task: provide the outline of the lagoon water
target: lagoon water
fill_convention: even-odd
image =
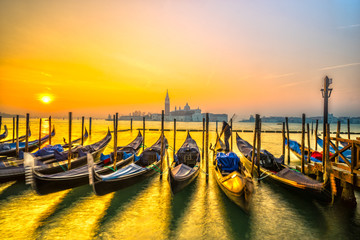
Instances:
[[[360,239],[360,204],[355,209],[340,205],[328,205],[293,194],[287,190],[266,182],[257,182],[250,213],[246,214],[223,194],[214,179],[212,167],[210,163],[210,175],[207,183],[205,173],[201,172],[195,182],[172,197],[166,173],[160,181],[158,173],[147,180],[122,190],[100,197],[95,195],[90,186],[84,186],[43,196],[38,195],[22,182],[10,182],[0,184],[0,239]],[[262,148],[271,152],[276,156],[281,156],[282,146],[281,133],[262,133]],[[93,120],[92,134],[85,144],[96,142],[105,135],[108,127],[112,128],[112,123],[104,120]],[[63,143],[63,137],[68,138],[68,121],[61,119],[53,119],[52,123],[56,126],[56,135],[53,139],[52,143]],[[137,128],[142,128],[142,122],[133,121],[133,131],[118,132],[118,145],[125,145],[137,136]],[[146,131],[145,140],[146,147],[152,145],[160,135],[160,131]],[[202,123],[177,123],[177,129],[202,129]],[[172,150],[174,145],[173,131],[166,131],[165,135],[169,141],[169,161],[172,162]],[[73,138],[79,137],[81,132],[81,120],[73,120]],[[38,138],[38,119],[31,119],[32,140]],[[176,137],[176,149],[180,147],[186,136],[186,132],[178,131]],[[254,123],[235,123],[233,129],[253,129]],[[281,125],[262,123],[263,130],[281,130]],[[202,132],[190,132],[201,149],[202,143]],[[146,122],[146,129],[160,129],[160,122]],[[8,139],[12,137],[12,119],[4,119],[3,123],[9,127]],[[210,143],[215,141],[215,123],[210,123]],[[129,129],[129,121],[119,121],[119,129]],[[245,140],[252,141],[253,133],[239,133]],[[20,135],[24,135],[25,129],[24,118],[20,120]],[[291,155],[291,166],[301,163],[295,155]],[[302,124],[290,124],[290,130],[300,130]],[[48,123],[43,121],[43,136],[48,133]],[[291,134],[290,138],[300,141],[302,134]],[[104,152],[110,153],[114,147],[112,140]],[[360,125],[351,125],[351,131],[360,132]],[[173,122],[165,122],[165,129],[173,129]],[[233,150],[239,154],[234,137]],[[360,194],[356,190],[355,195],[360,203]],[[335,132],[336,126],[332,124],[331,129]],[[314,135],[310,143],[314,146]],[[203,161],[202,167],[205,172],[205,165]],[[209,154],[211,163],[213,154]]]

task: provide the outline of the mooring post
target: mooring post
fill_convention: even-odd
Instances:
[[[0,131],[1,133],[2,123],[2,116],[0,116]]]
[[[216,121],[216,133],[218,133],[218,121]]]
[[[84,143],[84,125],[85,121],[84,123],[85,119],[85,118],[86,117],[82,116],[82,122],[81,137],[81,144],[83,147]]]
[[[29,134],[29,113],[27,113],[26,116],[26,131],[25,146],[25,152],[28,152],[28,144],[29,140],[28,142]]]
[[[308,144],[307,142],[308,148],[308,161],[306,162],[310,163],[311,161],[311,150],[310,135],[310,127],[308,122],[307,125],[307,134]]]
[[[131,118],[130,123],[130,129],[132,133],[133,127],[133,118]]]
[[[39,134],[38,145],[40,151],[41,145],[41,138],[42,124],[42,119],[40,116],[39,123]]]
[[[117,170],[116,166],[117,160],[117,148],[118,132],[118,114],[117,112],[114,116],[114,151],[113,156],[114,154],[113,164],[113,168],[115,172]]]
[[[348,139],[350,139],[350,120],[348,117],[347,121],[348,135]]]
[[[204,144],[205,140],[205,118],[203,118],[203,124],[202,139],[202,161],[204,161],[204,146],[205,142]]]
[[[230,140],[231,142],[230,147],[230,151],[233,151],[233,131],[232,127],[234,126],[232,126],[233,120],[231,117],[230,122],[230,129],[231,135]]]
[[[305,148],[305,114],[302,114],[302,130],[301,147],[301,172],[304,173],[304,169],[305,155],[304,146]]]
[[[68,146],[69,144],[68,153],[68,169],[71,169],[71,159],[72,151],[71,153],[72,147],[72,142],[71,138],[72,132],[72,112],[69,112],[69,138],[68,142],[69,140]]]
[[[340,133],[341,123],[339,120],[337,123],[337,128],[336,137],[337,139],[340,138]],[[339,142],[340,141],[336,140],[336,148],[339,149]],[[339,161],[339,157],[338,155],[335,159],[335,162],[338,163]]]
[[[317,151],[317,138],[318,134],[317,136],[318,130],[318,119],[316,120],[315,133],[315,151]]]
[[[165,145],[164,132],[164,110],[162,110],[161,121],[161,152],[160,173],[160,179],[162,179],[163,171],[163,161],[165,148],[164,143]]]
[[[143,144],[142,149],[144,152],[145,140],[145,117],[143,117]]]
[[[259,118],[260,118],[259,114],[256,114],[255,117],[255,127],[254,132],[253,147],[251,155],[251,176],[254,176],[255,157],[256,151],[256,144],[258,135],[259,125]]]
[[[332,79],[329,79],[327,75],[324,79],[324,87],[325,88],[321,89],[322,93],[322,97],[324,98],[324,112],[323,121],[324,119],[323,126],[323,133],[324,131],[323,138],[323,142],[325,142],[326,125],[328,122],[328,99],[329,99],[331,95],[332,89],[329,88],[329,86],[332,82]]]
[[[209,144],[209,113],[206,113],[206,134],[205,147],[205,151],[206,167],[206,175],[208,180],[209,168],[209,156],[208,152]]]
[[[258,124],[258,129],[257,146],[257,170],[258,182],[260,182],[260,162],[261,154],[260,156],[261,150],[261,120],[259,117]]]
[[[290,146],[289,142],[290,138],[289,134],[289,130],[288,117],[285,117],[286,126],[287,136],[287,163],[289,166],[290,162]]]
[[[285,122],[283,122],[282,125],[282,154],[285,159]]]
[[[13,134],[12,143],[16,142],[15,141],[15,130],[16,132],[15,120],[16,120],[14,116],[13,118]]]
[[[313,126],[313,120],[311,123],[311,133],[313,136],[313,129],[314,131]]]
[[[16,156],[19,157],[19,115],[16,115]]]
[[[89,134],[91,137],[92,127],[92,117],[90,117],[89,120]]]
[[[51,133],[52,129],[51,124],[51,117],[50,115],[48,119],[49,131],[49,144],[50,146],[52,141],[51,140],[52,138]]]
[[[176,147],[176,120],[174,117],[174,139],[173,154],[173,158],[175,161]]]

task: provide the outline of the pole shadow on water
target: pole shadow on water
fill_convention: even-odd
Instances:
[[[184,216],[184,214],[188,209],[191,202],[191,199],[194,197],[195,189],[199,187],[199,181],[201,181],[201,179],[200,178],[196,178],[194,182],[193,182],[185,188],[181,190],[181,191],[177,193],[172,195],[172,199],[170,209],[170,213],[171,213],[169,229],[170,230],[170,234],[169,238],[173,237],[175,236],[174,232],[176,232],[177,228],[181,222]],[[169,185],[168,181],[167,182]]]
[[[25,191],[30,189],[29,186],[25,185],[25,182],[23,181],[16,181],[15,183],[5,189],[4,190],[0,195],[0,200],[2,200],[6,199],[10,196],[14,197],[12,196],[22,195]]]
[[[257,185],[256,190],[251,209],[252,213],[250,219],[250,224],[253,226],[257,226],[259,217],[263,219],[264,224],[269,224],[269,226],[281,224],[281,236],[290,238],[294,235],[298,236],[299,232],[307,231],[307,237],[310,239],[322,239],[327,230],[326,221],[324,214],[320,210],[317,203],[329,205],[327,203],[319,202],[311,198],[295,193],[276,184],[270,183],[261,183]]]
[[[147,188],[151,187],[151,185],[154,181],[158,181],[158,176],[159,175],[155,174],[150,177],[139,183],[133,185],[124,189],[119,190],[114,193],[114,196],[111,201],[109,206],[101,220],[99,222],[99,226],[98,231],[95,235],[97,238],[102,231],[104,227],[109,223],[116,221],[115,217],[119,215],[123,211],[127,209],[123,208],[130,202],[134,200],[144,192]]]
[[[66,209],[70,207],[78,201],[79,201],[83,198],[88,197],[92,194],[92,190],[90,186],[89,185],[85,185],[75,188],[71,189],[57,206],[56,208],[47,218],[43,219],[41,224],[36,230],[36,232],[41,233],[44,228],[46,228],[47,224],[58,220],[58,218]]]

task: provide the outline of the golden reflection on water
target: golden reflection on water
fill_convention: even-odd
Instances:
[[[114,194],[113,193],[103,196],[97,196],[93,193],[89,196],[78,199],[62,213],[57,217],[55,222],[49,223],[46,228],[41,233],[43,239],[93,239],[95,234],[98,230],[98,224],[100,219],[102,218],[106,211]]]
[[[26,190],[23,194],[6,199],[1,201],[0,212],[0,235],[2,239],[36,239],[35,233],[38,227],[42,225],[43,220],[49,216],[66,195],[70,191],[68,190],[43,196],[40,196],[31,190]]]
[[[161,182],[158,173],[149,179],[128,188],[101,197],[93,195],[91,188],[86,186],[39,197],[21,183],[9,182],[0,185],[0,235],[2,239],[166,239],[278,239],[298,238],[300,235],[310,239],[326,236],[332,238],[332,233],[345,236],[356,227],[353,222],[359,221],[359,209],[349,217],[341,217],[342,212],[334,212],[328,209],[320,210],[321,206],[315,205],[277,186],[262,182],[257,186],[249,216],[244,213],[221,192],[212,173],[212,155],[210,151],[210,173],[208,183],[204,174],[206,162],[202,162],[202,171],[194,183],[175,196],[171,196],[166,169]],[[282,154],[282,137],[280,133],[263,133],[261,137],[263,147],[278,157]],[[105,136],[109,125],[112,131],[112,123],[101,120],[93,120],[92,135],[85,144],[97,142]],[[52,124],[55,124],[56,134],[52,140],[52,144],[63,143],[63,137],[68,138],[68,119],[52,119]],[[118,132],[118,145],[125,145],[135,138],[138,132],[136,128],[142,128],[142,121],[133,121],[133,131]],[[159,137],[160,131],[146,131],[145,146],[151,146]],[[74,118],[73,127],[73,139],[80,137],[81,131],[81,119]],[[177,129],[202,129],[202,123],[178,123]],[[32,140],[38,139],[38,119],[31,119]],[[173,131],[166,131],[164,136],[168,137],[170,162],[172,161]],[[186,137],[186,132],[177,132],[176,149],[179,149]],[[234,129],[253,129],[253,123],[234,123]],[[199,147],[202,147],[202,132],[191,132]],[[263,123],[263,130],[281,130],[281,126]],[[12,119],[3,119],[3,123],[9,126],[9,134],[8,139],[12,138]],[[253,133],[240,133],[240,136],[252,144]],[[160,128],[160,122],[146,122],[146,128]],[[119,121],[119,129],[129,129],[129,121]],[[19,135],[23,135],[25,131],[25,121],[21,119]],[[300,141],[301,133],[290,134],[291,139]],[[216,136],[213,130],[210,134],[209,143],[214,143]],[[48,133],[47,122],[43,121],[43,136]],[[233,139],[233,151],[239,155],[234,134]],[[301,163],[292,153],[291,165]],[[106,154],[113,150],[113,140],[105,150]],[[290,130],[298,130],[302,125],[290,125]],[[167,122],[164,127],[171,130],[174,124]],[[210,123],[210,129],[215,130],[215,123]],[[311,135],[311,143],[314,147],[314,135]]]
[[[6,183],[0,184],[0,194],[6,189],[10,187],[11,186],[17,182],[15,181],[10,181],[12,182],[8,182]]]

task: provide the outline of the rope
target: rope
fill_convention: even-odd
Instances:
[[[261,174],[259,178],[255,178],[255,180],[260,181],[270,176],[271,175],[273,175],[273,173],[267,174],[267,175],[263,177],[263,175],[264,175],[268,172],[270,171],[268,170],[265,171]]]
[[[161,176],[163,173],[164,172],[160,172],[162,171],[154,164],[153,164],[151,165],[146,168],[151,169],[152,169],[160,173]],[[156,168],[153,168],[154,167]]]
[[[204,174],[208,176],[209,174],[204,171],[204,170],[200,168],[200,169]]]

